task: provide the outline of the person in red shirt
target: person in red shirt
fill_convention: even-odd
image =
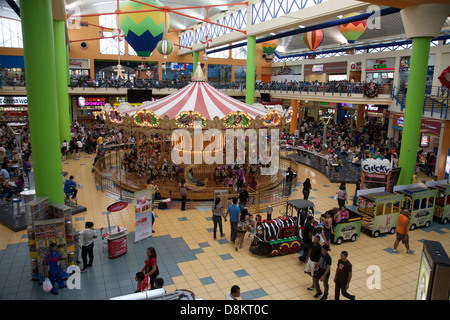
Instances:
[[[149,283],[151,287],[151,289],[155,289],[155,281],[157,277],[159,274],[159,269],[157,265],[157,256],[156,251],[153,247],[149,247],[147,250],[147,258],[145,262],[145,265],[142,271],[149,279]]]
[[[137,282],[137,288],[135,292],[136,293],[140,292],[145,291],[148,289],[148,276],[147,276],[142,272],[137,272],[135,278],[135,279]]]
[[[410,211],[406,209],[405,208],[399,216],[396,238],[394,245],[393,253],[397,254],[398,253],[397,248],[400,241],[404,244],[407,250],[407,253],[413,254],[416,250],[411,250],[409,246],[409,238],[408,234],[409,230],[409,223]]]

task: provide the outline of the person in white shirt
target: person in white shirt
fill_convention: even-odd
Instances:
[[[83,268],[80,272],[85,272],[87,271],[87,267],[92,267],[93,260],[94,258],[93,251],[94,243],[94,239],[97,238],[96,232],[94,229],[94,223],[89,221],[87,221],[85,225],[85,229],[80,231],[78,234],[83,236],[83,242],[81,255],[82,255],[83,264]],[[87,258],[89,255],[89,262],[88,264]]]
[[[230,291],[231,292],[228,292],[226,296],[226,300],[238,300],[238,297],[240,297],[240,290],[239,286],[235,285],[233,285]]]

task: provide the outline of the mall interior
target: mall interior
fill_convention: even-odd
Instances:
[[[347,300],[337,286],[336,276],[343,277],[343,251],[352,267],[347,292],[357,300],[449,300],[450,273],[450,223],[450,115],[449,111],[450,73],[450,5],[448,0],[247,0],[186,0],[177,2],[160,0],[0,0],[0,153],[2,162],[0,220],[0,300],[196,299],[201,300],[337,300]],[[311,252],[305,219],[312,214],[314,235],[317,230],[322,248],[318,268],[331,257],[327,278],[315,285],[309,270],[311,258],[302,263],[303,254]],[[232,155],[231,162],[212,164],[205,156],[227,159],[228,132],[234,131],[232,152],[244,151],[243,163]],[[241,225],[227,211],[236,198],[246,231],[235,232]],[[270,152],[252,162],[251,156],[271,144]],[[350,215],[340,223],[334,214],[342,209]],[[201,150],[195,149],[198,131],[203,137]],[[267,155],[277,170],[267,171]],[[143,273],[145,286],[139,288],[138,273]],[[149,259],[149,248],[155,248],[157,259]],[[59,257],[50,250],[50,243],[56,243]],[[51,277],[53,289],[48,292],[46,279]],[[151,274],[156,260],[159,275]],[[96,238],[89,238],[89,229],[95,230]],[[223,209],[217,216],[216,200]],[[405,211],[411,213],[403,227]],[[66,287],[58,286],[60,274]]]

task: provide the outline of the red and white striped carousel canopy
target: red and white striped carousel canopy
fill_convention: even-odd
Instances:
[[[238,111],[247,113],[249,117],[254,118],[258,116],[262,118],[267,115],[267,111],[261,110],[231,97],[217,90],[206,82],[193,82],[179,91],[157,101],[151,102],[145,102],[140,106],[123,112],[131,116],[144,109],[152,111],[157,116],[161,118],[167,115],[171,120],[182,112],[187,111],[199,112],[204,117],[211,120],[216,116],[220,119],[226,117],[229,113]]]

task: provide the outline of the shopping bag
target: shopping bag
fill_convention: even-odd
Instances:
[[[51,291],[53,287],[48,277],[46,277],[43,283],[43,289],[45,292],[49,292]]]
[[[336,193],[335,197],[334,195],[334,200],[337,200],[338,198],[338,194]]]

